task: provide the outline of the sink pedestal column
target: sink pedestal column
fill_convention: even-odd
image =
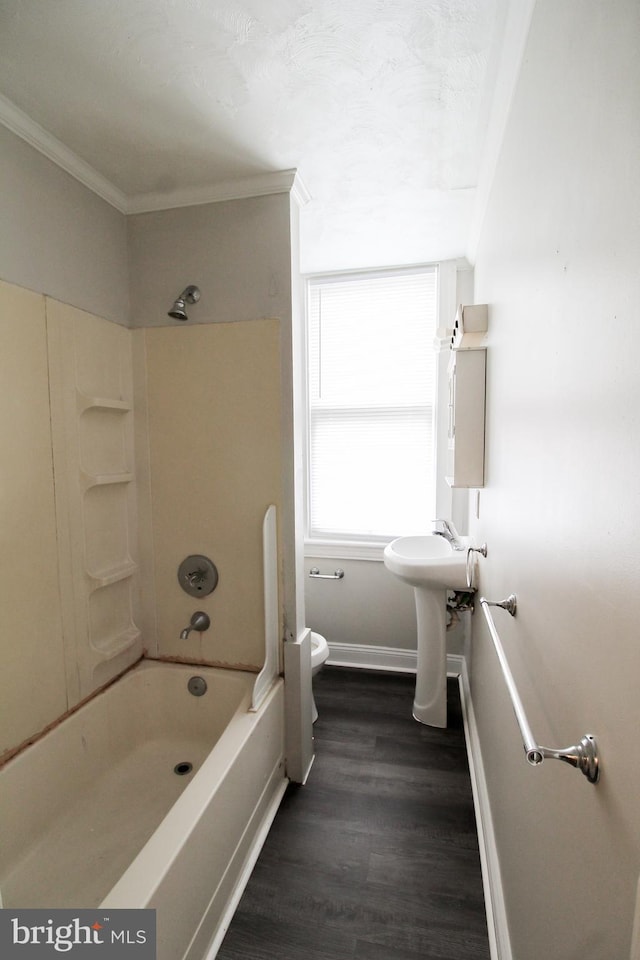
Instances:
[[[446,682],[447,672],[446,649],[446,589],[440,590],[427,589],[423,587],[414,587],[417,618],[417,668],[415,697],[413,707],[413,716],[417,721],[429,725],[443,728],[447,726],[447,687]]]

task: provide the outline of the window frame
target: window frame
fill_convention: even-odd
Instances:
[[[310,294],[312,282],[343,282],[351,278],[356,279],[394,277],[425,272],[435,272],[434,373],[433,394],[431,407],[434,492],[434,500],[437,499],[438,431],[439,384],[438,337],[440,327],[442,266],[439,262],[430,262],[394,267],[321,272],[303,275],[304,303],[303,319],[304,337],[304,400],[305,404],[304,471],[304,542],[305,556],[371,560],[381,560],[384,548],[395,537],[379,535],[373,538],[354,534],[348,537],[333,536],[321,537],[311,535],[311,442],[311,418],[309,352]]]

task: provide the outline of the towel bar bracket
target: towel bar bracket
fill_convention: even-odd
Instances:
[[[599,765],[597,743],[596,739],[592,734],[587,734],[580,739],[578,744],[567,748],[559,749],[547,748],[542,746],[538,747],[544,758],[561,760],[580,770],[590,783],[597,783],[599,779]],[[528,753],[527,760],[535,765],[542,760],[531,760]]]
[[[517,607],[517,598],[515,594],[510,594],[504,601],[490,601],[480,597],[480,604],[484,603],[488,606],[492,606],[499,607],[507,611],[512,617],[516,617]]]

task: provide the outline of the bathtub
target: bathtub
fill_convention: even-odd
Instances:
[[[0,771],[0,892],[4,907],[156,908],[159,960],[200,960],[214,956],[286,786],[283,752],[283,681],[277,678],[256,712],[249,710],[255,675],[237,671],[145,660],[11,760]],[[192,676],[205,678],[206,694],[194,697],[186,687]]]

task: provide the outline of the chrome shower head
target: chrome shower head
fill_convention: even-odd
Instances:
[[[175,301],[172,307],[168,312],[168,316],[178,320],[184,321],[188,320],[186,309],[186,303],[193,304],[197,302],[200,298],[200,291],[198,287],[194,285],[188,285]]]

